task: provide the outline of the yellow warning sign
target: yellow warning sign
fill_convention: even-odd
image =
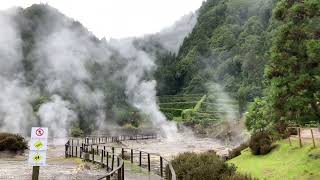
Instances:
[[[40,154],[35,154],[35,156],[33,158],[34,162],[40,162],[42,158]]]
[[[34,143],[34,147],[39,150],[40,149],[45,145],[42,143],[43,142],[39,140]]]
[[[46,164],[46,151],[29,151],[29,164],[33,166],[45,166]]]

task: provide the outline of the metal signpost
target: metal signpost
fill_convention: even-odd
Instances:
[[[39,170],[40,166],[45,166],[46,164],[46,158],[47,144],[48,132],[48,128],[44,127],[32,127],[31,134],[30,146],[29,153],[29,158],[28,162],[30,166],[33,166],[32,179],[33,180],[38,180],[39,176]]]

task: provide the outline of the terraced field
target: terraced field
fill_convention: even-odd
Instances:
[[[166,115],[168,119],[172,120],[185,122],[188,121],[201,121],[199,122],[209,121],[211,122],[223,120],[234,120],[239,119],[238,103],[227,95],[219,86],[212,85],[209,91],[205,94],[192,94],[172,95],[162,96],[158,97],[158,103],[162,112]]]

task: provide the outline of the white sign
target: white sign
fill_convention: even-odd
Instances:
[[[38,151],[47,150],[47,139],[31,139],[30,142],[30,150]]]
[[[44,127],[32,127],[31,135],[31,139],[47,139],[48,137],[48,128]]]
[[[46,166],[46,151],[29,151],[29,165],[34,166]]]
[[[46,152],[47,148],[48,128],[44,127],[32,127],[31,134],[29,155],[29,159],[28,161],[30,166],[45,166],[46,164]]]

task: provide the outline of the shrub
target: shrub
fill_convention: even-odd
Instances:
[[[164,114],[168,120],[173,120],[174,116],[173,114],[169,113],[164,113]]]
[[[186,109],[184,110],[183,110],[181,115],[182,119],[188,119],[192,117],[194,113],[194,110],[192,109]]]
[[[260,131],[262,132],[258,132],[254,134],[253,134],[250,140],[249,146],[251,150],[252,154],[257,155],[264,155],[268,153],[269,153],[272,148],[272,140],[269,134],[265,131]]]
[[[28,148],[27,142],[25,140],[22,136],[16,134],[4,133],[0,133],[0,151],[8,151],[13,152],[22,151]]]
[[[177,179],[192,180],[197,180],[220,179],[228,179],[232,178],[235,180],[237,180],[237,177],[242,177],[238,180],[242,180],[246,176],[237,175],[235,166],[227,164],[227,163],[218,157],[214,151],[209,151],[204,153],[198,154],[192,152],[188,152],[180,154],[172,160],[172,165],[176,173]],[[167,165],[166,170],[167,177],[168,177],[169,169]]]
[[[231,151],[229,151],[228,159],[231,159],[236,157],[240,155],[241,155],[241,151],[247,148],[248,148],[248,143],[244,143],[239,146],[235,148]]]
[[[72,128],[71,131],[71,136],[74,137],[83,137],[84,133],[85,132],[81,131],[83,130],[78,127],[74,127],[76,128]]]

